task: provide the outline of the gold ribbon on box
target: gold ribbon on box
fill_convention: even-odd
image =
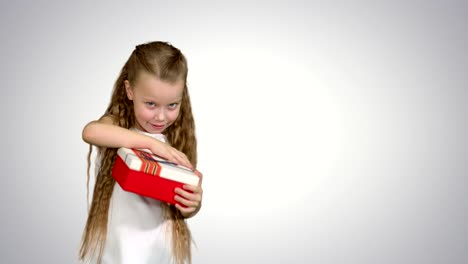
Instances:
[[[157,175],[160,173],[161,167],[157,160],[153,158],[151,154],[144,151],[137,150],[133,149],[133,151],[136,155],[142,162],[142,164],[140,170],[141,171],[148,174],[153,175]]]

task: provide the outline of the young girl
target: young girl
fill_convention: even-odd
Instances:
[[[137,46],[123,67],[115,84],[110,104],[101,118],[86,125],[83,131],[83,140],[91,145],[88,157],[88,182],[90,157],[93,145],[97,146],[98,150],[96,169],[97,176],[90,210],[83,236],[80,252],[80,260],[96,263],[130,263],[134,264],[145,263],[191,263],[191,235],[185,219],[195,215],[201,207],[202,195],[201,180],[198,186],[185,185],[183,189],[175,188],[175,200],[182,205],[169,205],[160,201],[125,191],[117,184],[111,175],[112,167],[116,157],[117,148],[122,147],[142,149],[148,149],[155,154],[174,162],[193,169],[196,165],[197,159],[195,129],[188,90],[186,83],[188,70],[186,60],[183,54],[169,43],[153,42]]]

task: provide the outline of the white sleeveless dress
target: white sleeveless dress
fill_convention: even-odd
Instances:
[[[165,264],[173,263],[172,255],[171,222],[164,219],[164,213],[160,201],[125,191],[116,183],[114,187],[109,209],[108,228],[108,232],[102,259],[102,264]],[[134,130],[140,133],[148,135],[163,142],[167,142],[167,138],[162,134],[151,134],[137,130]]]

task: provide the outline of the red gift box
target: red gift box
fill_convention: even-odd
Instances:
[[[155,199],[174,204],[178,203],[174,199],[175,194],[174,189],[179,186],[181,189],[184,184],[198,185],[199,177],[191,170],[187,168],[168,161],[146,151],[126,148],[118,148],[117,157],[112,170],[112,176],[124,190]]]

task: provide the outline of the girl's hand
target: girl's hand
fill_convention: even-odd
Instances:
[[[192,165],[184,153],[172,147],[168,144],[165,143],[158,140],[154,140],[154,144],[151,145],[150,151],[155,154],[159,156],[168,160],[168,161],[176,163],[186,167],[190,169],[194,169]]]
[[[202,195],[203,191],[201,185],[203,176],[200,172],[196,171],[195,172],[200,178],[199,184],[197,186],[191,185],[183,185],[183,189],[179,188],[175,188],[176,195],[174,199],[180,204],[176,204],[176,208],[180,211],[185,218],[188,218],[193,216],[200,210],[202,202]],[[179,205],[182,204],[183,206]]]

